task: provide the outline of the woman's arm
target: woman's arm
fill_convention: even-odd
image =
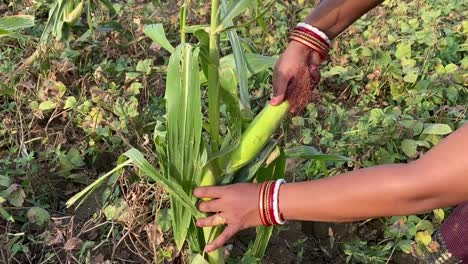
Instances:
[[[454,205],[468,200],[468,125],[465,125],[449,136],[420,159],[409,164],[393,165],[385,165],[362,169],[324,179],[299,183],[291,183],[282,185],[279,192],[279,209],[284,218],[294,220],[329,221],[349,221],[365,219],[382,216],[403,215],[423,212],[431,209]],[[201,203],[199,207],[202,212],[219,212],[226,220],[228,226],[222,234],[205,249],[211,251],[221,246],[231,237],[241,229],[261,225],[261,221],[258,214],[259,184],[236,184],[227,186],[197,188],[194,192],[195,197],[216,198],[211,201]],[[198,226],[211,226],[216,218],[212,216],[197,221]]]
[[[358,170],[332,177],[315,181],[287,184],[282,186],[280,190],[280,209],[286,219],[326,221],[350,221],[382,216],[403,215],[419,213],[436,208],[454,205],[468,200],[468,124],[447,137],[447,138],[417,161],[407,164],[382,165]]]
[[[323,31],[331,40],[342,32],[363,15],[383,2],[383,0],[323,0],[311,13],[305,20],[305,22]]]

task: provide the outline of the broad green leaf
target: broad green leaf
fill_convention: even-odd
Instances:
[[[244,12],[249,8],[257,4],[257,2],[252,0],[233,0],[229,6],[227,7],[227,11],[221,18],[221,22],[219,26],[216,30],[216,32],[220,32],[230,25],[233,19],[239,15]]]
[[[452,131],[451,127],[449,125],[445,124],[426,124],[422,134],[435,135],[446,135],[451,133]]]
[[[415,241],[420,244],[422,244],[426,246],[430,244],[432,240],[431,236],[428,232],[424,231],[425,232],[417,232],[415,237]]]
[[[199,48],[194,48],[188,44],[180,44],[170,58],[167,73],[166,91],[167,135],[168,178],[172,179],[182,186],[184,193],[190,196],[194,187],[194,183],[200,182],[201,164],[200,165],[202,121],[201,102],[201,95],[199,77],[199,65],[198,61],[199,53]],[[171,207],[173,218],[173,229],[174,237],[177,247],[181,249],[185,241],[191,220],[192,215],[171,193]]]
[[[318,151],[314,148],[309,146],[296,146],[298,147],[293,147],[285,150],[286,157],[291,158],[299,158],[316,160],[321,161],[331,160],[332,161],[351,161],[353,160],[349,158],[338,154],[324,154]]]
[[[395,53],[395,57],[398,59],[400,59],[404,57],[409,58],[411,58],[411,43],[403,42],[404,43],[400,43],[397,45],[397,49]]]
[[[39,207],[33,207],[29,209],[27,213],[27,217],[29,221],[31,224],[35,224],[41,226],[47,225],[49,223],[50,217],[50,216],[47,210],[44,209]]]
[[[13,16],[9,16],[1,17],[0,20],[0,30],[5,31],[14,31],[23,29],[28,28],[34,26],[34,17],[29,15],[17,15]]]
[[[168,209],[162,209],[158,211],[157,216],[157,223],[161,228],[163,232],[168,232],[172,225],[171,226],[172,218],[171,211]]]
[[[430,148],[430,144],[426,141],[418,140],[406,139],[402,141],[401,146],[402,150],[405,154],[406,155],[411,158],[416,158],[417,156],[418,151],[417,150],[418,147],[423,147]]]
[[[16,207],[22,207],[26,195],[23,189],[20,185],[16,184],[12,184],[8,189],[3,192],[2,191],[2,196],[3,196],[7,199],[10,204]]]
[[[413,135],[418,135],[423,131],[424,125],[423,123],[417,120],[401,120],[400,123],[404,127],[413,131]]]
[[[446,65],[445,68],[445,72],[448,74],[452,73],[456,71],[457,71],[458,67],[457,65],[451,63],[451,64]]]
[[[152,61],[151,59],[144,59],[146,60],[141,60],[137,63],[136,70],[136,71],[141,72],[147,75],[151,73]]]
[[[411,253],[411,244],[414,242],[411,240],[402,240],[398,242],[397,246],[404,252],[408,254]]]
[[[159,45],[171,53],[172,53],[176,50],[175,49],[170,43],[166,37],[163,26],[162,24],[152,24],[148,25],[144,25],[143,31],[151,40]]]
[[[55,102],[51,101],[45,101],[40,103],[38,109],[44,111],[55,109],[57,106],[57,104]]]
[[[0,175],[0,186],[2,186],[8,188],[11,184],[10,178],[9,177],[4,175]],[[1,201],[0,203],[1,205]]]
[[[434,228],[431,222],[427,220],[421,220],[418,224],[417,222],[416,229],[418,231],[426,231],[430,234],[432,234],[434,232]]]
[[[65,102],[64,109],[66,110],[70,109],[74,109],[76,108],[78,104],[76,98],[74,96],[71,96],[67,97],[67,98]]]

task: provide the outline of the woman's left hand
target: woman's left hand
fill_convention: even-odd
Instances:
[[[205,252],[211,252],[223,246],[227,240],[234,236],[238,232],[244,229],[256,226],[262,225],[259,213],[259,206],[258,201],[261,184],[241,183],[225,186],[199,187],[194,190],[194,196],[201,198],[211,198],[212,200],[201,202],[199,205],[199,211],[209,213],[217,213],[206,218],[198,219],[196,224],[200,227],[209,227],[224,224],[228,225],[224,231],[214,240],[205,247]]]

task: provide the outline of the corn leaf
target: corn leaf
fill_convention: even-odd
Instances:
[[[144,26],[143,32],[151,39],[151,40],[159,45],[171,53],[172,53],[176,50],[175,49],[170,43],[166,37],[166,35],[162,24],[152,24]]]
[[[233,54],[235,62],[237,75],[238,79],[239,87],[240,103],[241,101],[240,107],[243,114],[251,118],[253,115],[250,104],[250,98],[248,88],[248,70],[245,57],[244,52],[241,45],[240,39],[236,31],[229,31],[227,33],[233,50]],[[227,0],[222,0],[222,16],[228,13],[227,4]],[[226,26],[233,26],[232,20],[227,22]]]
[[[221,18],[221,22],[219,26],[216,30],[216,32],[220,32],[226,28],[231,23],[233,19],[239,15],[244,12],[249,8],[257,4],[257,2],[252,0],[233,0],[229,6],[228,5],[227,11]]]
[[[285,150],[286,157],[291,158],[299,158],[316,160],[320,161],[324,161],[328,160],[333,161],[351,161],[353,160],[349,158],[338,154],[325,154],[320,152],[314,148],[310,146],[296,146],[298,147],[293,147]]]
[[[181,44],[176,49],[170,58],[167,74],[166,91],[167,133],[167,139],[168,177],[174,180],[181,185],[185,194],[191,195],[195,183],[200,181],[201,166],[200,162],[201,146],[202,119],[201,106],[201,97],[199,77],[199,66],[198,62],[199,48],[194,48],[188,44]],[[186,238],[189,229],[192,213],[176,198],[174,194],[171,194],[171,209],[173,213],[173,225],[174,237],[177,247],[181,249]]]
[[[127,157],[131,163],[147,176],[159,184],[181,205],[185,208],[192,214],[195,216],[199,216],[201,214],[195,206],[192,198],[184,192],[183,188],[173,179],[165,177],[154,168],[144,157],[138,150],[133,148],[124,153],[123,156]]]
[[[27,28],[34,26],[34,17],[29,15],[17,15],[13,16],[9,16],[1,17],[0,20],[0,30],[8,32],[9,31],[15,31]]]

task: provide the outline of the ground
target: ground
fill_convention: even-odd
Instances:
[[[116,166],[120,155],[132,147],[139,149],[153,164],[157,164],[153,139],[156,124],[164,120],[165,108],[164,98],[166,69],[170,53],[143,34],[143,25],[162,23],[169,40],[174,46],[180,41],[179,4],[174,1],[113,1],[111,9],[102,2],[89,6],[90,16],[82,12],[75,23],[64,24],[61,37],[53,34],[42,38],[53,1],[0,1],[1,16],[28,15],[35,17],[34,25],[7,37],[0,31],[0,263],[186,263],[191,254],[187,248],[178,253],[172,238],[168,195],[162,187],[141,177],[136,169],[126,169],[115,173],[78,208],[66,208],[67,200]],[[467,58],[468,8],[465,0],[389,1],[385,4],[363,17],[334,41],[329,60],[321,66],[322,81],[315,91],[313,101],[302,115],[288,118],[277,137],[285,148],[305,144],[325,154],[339,154],[353,160],[323,161],[299,159],[288,160],[287,181],[313,180],[364,167],[388,163],[411,161],[423,155],[444,137],[468,122]],[[414,263],[416,256],[434,248],[430,238],[450,212],[449,207],[422,215],[378,219],[348,224],[307,223],[293,222],[275,229],[262,263]],[[239,30],[246,50],[268,56],[278,56],[285,48],[290,29],[308,13],[316,1],[297,1],[268,3],[256,10],[266,10],[260,17],[253,7],[234,22],[239,23],[258,19]],[[248,79],[253,112],[261,110],[271,93],[271,68]],[[248,230],[238,235],[227,248],[233,263],[248,249],[255,232]],[[209,24],[210,2],[193,1],[187,25]],[[232,53],[226,38],[222,38],[222,56]],[[198,43],[196,38],[189,34],[190,43]]]

